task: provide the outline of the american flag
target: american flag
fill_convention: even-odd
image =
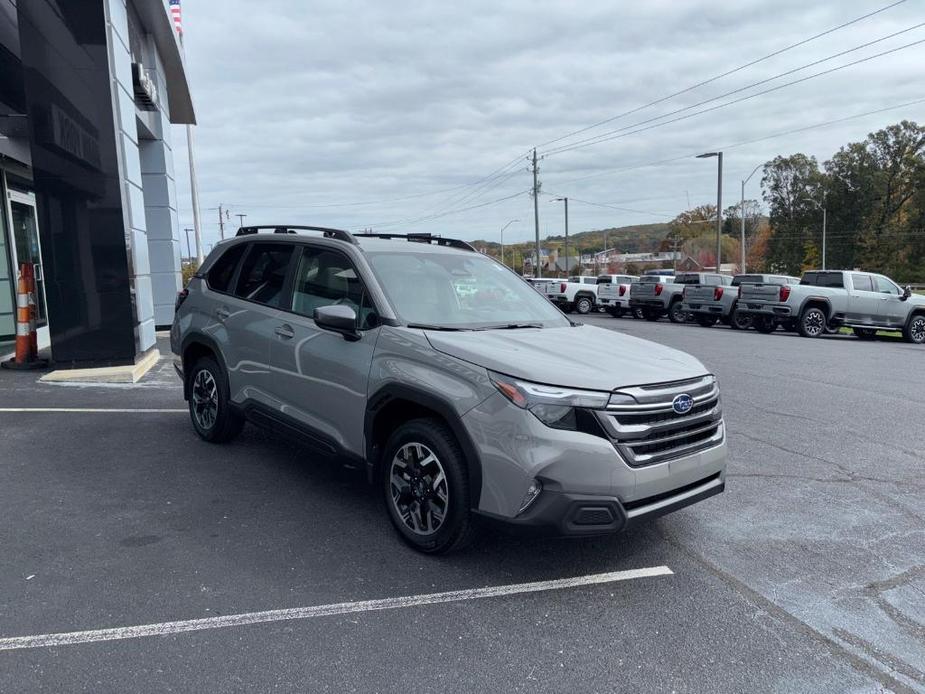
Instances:
[[[182,17],[180,0],[170,0],[170,11],[177,33],[182,36],[183,32],[182,23]]]

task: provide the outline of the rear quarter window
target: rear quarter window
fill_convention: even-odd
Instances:
[[[231,247],[221,255],[207,274],[206,278],[209,288],[215,291],[229,293],[231,288],[231,283],[238,265],[247,247],[247,244],[239,244]]]
[[[844,288],[844,282],[842,273],[822,272],[810,272],[804,274],[800,282],[801,285],[805,285],[835,288]]]

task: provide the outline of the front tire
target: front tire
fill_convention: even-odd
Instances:
[[[917,314],[912,316],[903,329],[903,336],[906,341],[915,344],[925,344],[925,314]]]
[[[695,318],[698,325],[702,327],[708,328],[712,327],[717,323],[718,319],[712,316],[699,316]]]
[[[811,338],[817,338],[826,332],[827,324],[827,319],[823,310],[817,307],[810,307],[805,310],[801,316],[798,325],[798,330],[801,336]]]
[[[230,441],[239,434],[244,424],[244,418],[231,407],[230,396],[227,376],[219,364],[212,357],[203,357],[195,362],[189,376],[189,391],[190,395],[188,403],[192,423],[196,432],[202,439],[211,443],[222,443]]]
[[[620,308],[607,308],[607,312],[611,317],[616,318],[621,318],[624,314],[624,309]]]
[[[578,314],[583,315],[589,314],[593,307],[593,303],[591,299],[587,297],[579,297],[575,302],[575,310]]]
[[[384,499],[390,519],[404,541],[418,551],[430,554],[442,554],[464,546],[472,539],[473,527],[471,519],[469,484],[465,458],[453,433],[438,419],[416,419],[401,425],[390,437],[384,449],[382,476]]]
[[[776,330],[777,324],[774,318],[767,316],[762,316],[758,315],[753,320],[753,326],[759,333],[766,334],[771,334]]]
[[[641,320],[645,318],[643,309],[636,308],[631,311],[632,317],[636,319]]]
[[[652,322],[658,321],[660,317],[660,313],[653,309],[642,309],[642,316],[644,320]]]

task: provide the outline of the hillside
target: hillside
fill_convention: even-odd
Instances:
[[[653,252],[657,251],[661,242],[666,236],[669,230],[669,223],[656,223],[580,232],[569,235],[570,251],[593,252],[603,250],[605,234],[607,238],[607,246],[624,253]],[[565,239],[564,235],[552,235],[541,239],[541,244],[544,248],[551,247],[564,247]],[[471,242],[478,248],[485,248],[490,254],[497,254],[500,249],[499,243],[493,241],[478,240]],[[506,244],[505,248],[518,249],[532,249],[532,242],[522,242],[515,244]]]

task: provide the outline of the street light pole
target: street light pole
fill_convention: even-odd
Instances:
[[[503,232],[510,224],[521,221],[518,219],[512,219],[502,226],[500,232],[501,258],[501,263],[504,264],[504,251]]]
[[[569,226],[568,203],[568,197],[560,197],[554,199],[553,202],[564,201],[565,240],[565,267],[566,275],[570,275],[569,250]]]
[[[723,152],[711,152],[697,155],[697,158],[709,158],[716,157],[718,161],[717,174],[717,217],[716,260],[716,272],[719,273],[721,264],[721,245],[722,223],[722,176]]]
[[[826,255],[826,234],[827,212],[824,195],[823,197],[823,207],[822,244],[822,269],[827,270]]]
[[[745,186],[752,176],[761,168],[762,164],[758,164],[753,170],[741,183],[740,221],[741,223],[741,258],[740,273],[744,274],[746,271],[746,249],[745,226],[745,210],[744,206],[745,198]]]
[[[188,258],[191,263],[192,261],[192,256],[190,242],[189,232],[194,229],[188,228],[184,228],[187,242]]]

